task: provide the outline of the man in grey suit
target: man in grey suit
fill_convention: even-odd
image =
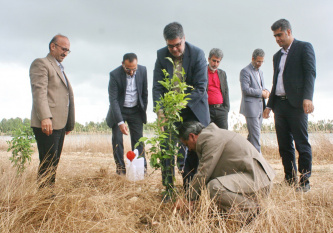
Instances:
[[[60,158],[63,146],[65,135],[69,134],[74,128],[75,123],[74,102],[73,90],[69,81],[64,71],[64,67],[61,63],[70,52],[70,44],[69,39],[65,36],[58,34],[52,38],[49,44],[49,54],[44,58],[39,58],[33,61],[30,68],[30,76],[33,104],[31,114],[31,126],[36,138],[39,155],[40,164],[38,170],[38,180],[40,188],[47,187],[53,187],[55,183],[56,173],[57,168]]]
[[[269,95],[269,91],[265,88],[264,81],[263,73],[260,68],[264,61],[265,52],[261,49],[255,49],[252,55],[252,62],[247,66],[241,70],[240,75],[240,81],[242,93],[242,97],[240,109],[240,113],[246,117],[246,121],[248,130],[248,136],[247,138],[258,151],[259,153],[261,152],[260,137],[260,132],[262,124],[263,116],[263,112],[266,106],[265,99],[267,99]]]
[[[294,142],[299,153],[298,168],[301,175],[299,185],[295,190],[306,192],[310,190],[310,184],[309,179],[311,175],[312,167],[312,155],[311,146],[308,140],[308,115],[314,111],[313,98],[316,73],[316,61],[313,47],[310,43],[301,41],[294,39],[289,21],[285,19],[280,19],[271,26],[271,29],[278,45],[282,47],[273,57],[273,64],[274,70],[273,81],[273,85],[267,106],[264,112],[264,118],[268,118],[271,110],[273,110],[277,137],[279,146],[279,151],[284,168],[286,182],[291,185],[298,185],[297,176],[297,169]]]
[[[146,122],[146,111],[148,102],[147,73],[146,67],[137,64],[137,56],[133,53],[128,53],[123,56],[122,65],[110,72],[109,89],[108,87],[110,105],[106,120],[109,127],[112,128],[112,141],[113,153],[116,165],[116,174],[126,174],[126,169],[124,159],[123,134],[128,135],[128,129],[125,123],[125,120],[128,124],[131,138],[131,144],[132,150],[134,150],[134,146],[143,135],[143,126]],[[139,155],[146,157],[143,146],[142,144],[138,146]],[[147,168],[146,159],[145,160],[145,168]]]
[[[218,68],[223,57],[223,53],[221,49],[214,48],[209,52],[208,63],[208,88],[207,86],[208,100],[211,122],[213,122],[220,128],[224,129],[228,129],[228,113],[230,108],[229,93],[226,72]]]
[[[256,211],[258,210],[257,194],[267,195],[270,191],[272,183],[276,173],[260,153],[242,136],[234,132],[218,128],[214,123],[209,124],[205,129],[199,122],[186,122],[179,127],[179,136],[182,142],[191,150],[196,151],[199,158],[199,163],[198,170],[190,184],[190,188],[187,193],[187,198],[191,201],[190,204],[198,198],[201,193],[201,189],[206,186],[212,200],[213,199],[221,210],[229,211],[233,207],[247,212]],[[184,202],[180,201],[175,202],[177,208],[182,207]]]
[[[210,120],[208,104],[208,98],[206,89],[207,87],[207,65],[203,50],[185,41],[185,36],[182,25],[176,22],[174,22],[165,26],[163,33],[167,46],[162,48],[157,51],[157,58],[155,64],[153,80],[153,98],[154,106],[167,91],[159,81],[162,81],[165,77],[162,71],[163,68],[170,74],[169,77],[172,77],[174,72],[172,63],[164,58],[168,57],[172,58],[174,62],[179,64],[178,67],[180,71],[183,66],[185,73],[185,83],[193,87],[193,90],[188,89],[190,99],[185,109],[182,110],[181,115],[184,121],[194,120],[199,121],[206,126],[209,124]],[[185,184],[191,179],[196,171],[198,161],[196,156],[187,156],[185,163],[183,175],[184,183]],[[168,185],[171,187],[165,187],[168,189],[173,187],[173,183],[172,174],[174,173],[173,160],[167,159],[162,161],[164,167],[170,168],[166,172],[162,172],[162,180],[164,185]],[[158,117],[164,118],[163,109],[159,112],[157,112]],[[185,155],[185,150],[183,149],[179,152]],[[180,163],[180,168],[182,165],[180,161]]]

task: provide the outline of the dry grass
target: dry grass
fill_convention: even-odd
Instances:
[[[0,232],[201,232],[332,232],[333,226],[333,173],[332,144],[327,144],[327,138],[321,139],[320,146],[314,146],[317,142],[313,140],[314,159],[313,174],[311,180],[313,189],[308,193],[296,193],[291,187],[275,185],[269,198],[260,200],[262,208],[261,214],[247,226],[243,226],[243,222],[239,218],[239,213],[236,212],[227,216],[221,216],[206,195],[202,197],[195,211],[184,215],[174,214],[172,204],[162,204],[161,199],[162,190],[160,172],[148,170],[149,175],[145,180],[134,183],[126,181],[125,177],[115,175],[115,166],[111,152],[110,137],[95,135],[87,139],[76,141],[68,136],[58,170],[56,186],[53,192],[57,195],[54,199],[50,199],[50,189],[37,193],[36,174],[38,163],[37,153],[34,154],[32,163],[21,177],[17,177],[8,160],[10,154],[4,151],[0,152]],[[278,174],[275,182],[281,182],[283,178],[283,171],[278,155],[270,157],[274,153],[265,147],[264,156],[269,158],[270,162]],[[177,187],[181,189],[180,177],[177,175]],[[127,142],[125,152],[130,148]],[[325,158],[325,162],[320,162],[320,158]]]
[[[311,147],[312,145],[313,163],[315,164],[332,163],[333,161],[333,138],[331,134],[323,133],[313,133],[309,136]],[[279,160],[280,158],[279,152],[277,144],[277,140],[274,132],[273,134],[272,132],[273,136],[269,137],[262,137],[261,141],[262,147],[262,152],[266,159],[270,159]]]

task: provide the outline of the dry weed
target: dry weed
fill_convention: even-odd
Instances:
[[[172,203],[165,204],[161,202],[162,196],[161,173],[157,171],[148,170],[149,176],[142,181],[136,182],[128,182],[124,176],[115,175],[115,166],[111,152],[110,137],[104,140],[104,146],[101,138],[92,138],[83,142],[70,141],[68,137],[58,169],[56,185],[53,191],[48,189],[37,191],[36,174],[38,163],[37,152],[33,156],[33,161],[22,176],[17,176],[8,159],[10,153],[0,151],[0,232],[103,232],[252,232],[332,232],[333,224],[331,220],[333,216],[333,164],[320,163],[318,157],[313,167],[312,188],[309,193],[296,193],[292,187],[275,185],[269,197],[260,199],[261,207],[261,213],[247,226],[239,218],[239,211],[228,215],[221,215],[206,193],[203,194],[195,210],[185,214],[174,213]],[[269,159],[278,174],[275,183],[281,182],[283,178],[283,169],[277,156]],[[177,188],[181,191],[181,179],[177,174]],[[328,153],[321,140],[322,153]],[[313,144],[314,156],[321,156],[316,154],[316,148]],[[125,151],[129,150],[129,145],[127,141]],[[50,198],[51,194],[55,194],[55,198]]]

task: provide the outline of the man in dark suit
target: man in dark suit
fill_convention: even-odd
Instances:
[[[240,109],[240,113],[246,117],[246,121],[248,130],[248,141],[261,153],[260,137],[260,133],[262,124],[263,116],[263,112],[266,106],[265,99],[267,99],[269,95],[269,91],[265,87],[263,73],[260,68],[264,61],[265,52],[261,49],[255,49],[252,55],[252,62],[247,66],[241,70],[240,75],[240,81],[242,93],[242,97]]]
[[[194,89],[189,91],[190,95],[188,97],[190,99],[185,109],[182,110],[181,115],[184,121],[196,120],[207,126],[210,121],[207,92],[207,65],[204,53],[202,50],[185,41],[185,37],[182,25],[174,21],[166,26],[163,33],[167,46],[158,50],[157,53],[157,59],[155,64],[153,82],[153,98],[154,106],[167,91],[159,82],[165,78],[162,69],[165,69],[171,75],[168,77],[172,77],[174,72],[172,63],[164,58],[168,57],[172,58],[174,62],[178,64],[179,71],[184,67],[185,75],[185,80],[186,84],[191,85]],[[198,160],[197,156],[187,156],[185,159],[185,164],[183,173],[184,183],[187,184],[196,171]],[[162,172],[162,177],[163,183],[173,186],[172,174],[174,174],[173,160],[166,159],[162,162],[164,167],[170,168],[166,172]],[[161,112],[157,112],[158,117],[164,117],[162,108]],[[186,155],[184,147],[180,152]],[[182,165],[180,160],[180,162],[180,168]]]
[[[56,173],[57,168],[60,158],[63,146],[65,135],[70,133],[74,128],[75,123],[74,102],[73,90],[69,81],[64,71],[64,67],[61,63],[70,52],[70,43],[67,37],[59,34],[54,36],[49,45],[49,54],[44,58],[39,58],[33,61],[30,68],[30,76],[33,104],[31,114],[31,124],[37,143],[40,163],[38,171],[38,180],[40,188],[47,187],[53,187],[55,183]]]
[[[299,41],[294,39],[289,21],[282,19],[275,22],[271,28],[278,44],[282,49],[275,54],[273,58],[274,72],[273,85],[267,106],[264,112],[264,117],[268,119],[271,108],[274,113],[276,132],[279,146],[279,150],[285,173],[285,179],[288,184],[297,185],[297,168],[295,156],[295,150],[293,142],[295,142],[296,148],[299,153],[298,165],[298,169],[301,174],[299,185],[295,190],[306,192],[310,190],[310,186],[309,179],[311,175],[312,163],[312,156],[311,147],[308,140],[308,134],[307,130],[308,124],[308,114],[314,112],[314,107],[312,103],[316,73],[315,53],[311,44],[307,42]]]
[[[224,129],[228,129],[228,113],[230,108],[229,93],[226,72],[218,68],[223,57],[223,53],[221,49],[214,48],[209,52],[208,63],[208,85],[207,90],[209,107],[211,122],[215,123],[218,127]]]
[[[122,65],[110,72],[110,76],[109,89],[108,87],[110,105],[106,120],[109,127],[112,128],[112,139],[113,153],[116,164],[116,170],[117,174],[126,174],[124,159],[123,134],[128,135],[128,129],[125,123],[125,120],[128,124],[130,132],[132,150],[134,150],[134,146],[143,135],[143,126],[146,122],[146,112],[148,100],[147,77],[147,72],[146,67],[137,64],[137,56],[133,53],[126,53],[123,57]],[[142,144],[138,146],[139,155],[146,157],[143,146]],[[145,168],[147,168],[146,161],[145,159]]]

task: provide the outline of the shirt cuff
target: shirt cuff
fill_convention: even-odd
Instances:
[[[118,123],[118,126],[122,125],[123,123],[124,125],[124,121],[122,121]]]

